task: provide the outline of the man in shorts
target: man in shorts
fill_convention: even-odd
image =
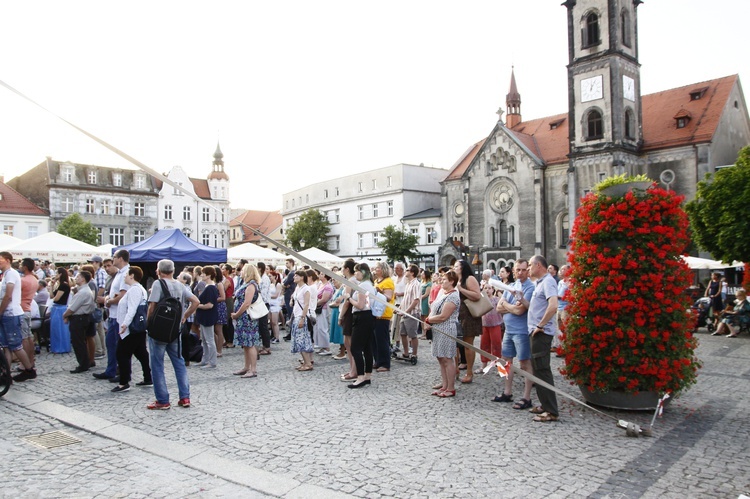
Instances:
[[[35,379],[37,375],[29,358],[23,348],[22,323],[24,315],[21,305],[22,288],[20,275],[12,266],[13,256],[9,252],[4,251],[0,253],[0,270],[4,274],[0,286],[0,345],[10,366],[14,352],[25,370],[12,377],[14,381],[21,382],[31,379]]]
[[[35,364],[35,344],[33,334],[31,330],[31,316],[32,314],[31,305],[38,288],[38,280],[34,269],[36,265],[33,259],[29,258],[24,258],[20,269],[23,275],[21,279],[21,306],[24,313],[24,319],[22,322],[23,347],[33,368]]]
[[[405,287],[400,309],[404,313],[410,316],[404,315],[400,322],[400,335],[403,348],[402,358],[410,358],[409,349],[409,345],[411,345],[411,355],[417,358],[418,342],[417,336],[419,322],[417,318],[420,314],[420,300],[421,302],[420,283],[418,277],[420,271],[417,265],[411,264],[405,273]]]
[[[528,311],[527,305],[531,298],[535,287],[529,278],[529,262],[524,259],[520,259],[515,262],[514,269],[515,281],[513,285],[515,292],[505,291],[498,302],[497,311],[503,314],[503,318],[506,329],[503,339],[502,348],[503,360],[509,364],[503,393],[491,399],[496,402],[512,402],[512,389],[513,373],[511,366],[514,358],[518,358],[521,369],[527,372],[532,373],[531,350],[527,319]],[[524,388],[524,397],[514,404],[513,409],[527,409],[532,407],[531,398],[532,381],[526,377]]]

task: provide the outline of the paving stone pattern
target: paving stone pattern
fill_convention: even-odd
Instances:
[[[297,357],[289,353],[289,342],[274,346],[272,355],[260,358],[257,378],[241,379],[231,373],[243,366],[241,349],[225,349],[217,369],[189,368],[193,408],[150,412],[144,406],[153,399],[152,389],[133,387],[129,393],[111,394],[112,383],[94,380],[90,374],[68,374],[75,363],[73,355],[42,354],[38,360],[39,378],[10,388],[141,431],[190,446],[206,446],[216,455],[294,480],[357,497],[680,497],[732,497],[750,493],[748,465],[750,362],[750,337],[729,339],[709,336],[701,329],[699,355],[704,363],[697,385],[673,402],[654,426],[654,438],[630,438],[609,419],[560,398],[561,423],[532,423],[530,414],[490,400],[501,387],[497,375],[477,376],[471,385],[459,385],[456,398],[442,399],[430,395],[430,386],[439,378],[438,364],[429,354],[429,344],[423,341],[418,365],[394,361],[391,372],[374,374],[373,385],[352,391],[337,379],[348,363],[317,355],[313,372],[296,372]],[[259,494],[238,484],[208,476],[184,466],[75,429],[66,429],[85,442],[44,452],[18,440],[20,435],[59,428],[60,423],[0,400],[0,416],[5,421],[15,418],[20,423],[9,425],[0,440],[0,455],[13,456],[14,470],[3,469],[4,481],[20,484],[11,496],[135,497],[169,495],[205,497]],[[647,426],[652,414],[609,411],[612,416]],[[581,393],[557,375],[556,384],[578,398]],[[168,364],[167,377],[171,394],[176,398],[176,385]],[[520,378],[513,387],[516,400],[523,395]],[[135,359],[134,382],[142,379]]]

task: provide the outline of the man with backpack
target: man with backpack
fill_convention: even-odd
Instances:
[[[146,406],[150,410],[166,410],[171,407],[164,372],[164,354],[167,353],[174,369],[179,391],[179,407],[190,407],[188,373],[181,353],[180,336],[181,325],[195,312],[199,303],[198,298],[182,283],[173,278],[175,268],[173,260],[163,259],[157,263],[157,273],[159,280],[153,283],[149,298],[148,317],[149,332],[148,337],[152,377],[156,401]],[[186,310],[183,304],[190,303]]]

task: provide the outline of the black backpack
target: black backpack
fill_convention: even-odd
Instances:
[[[148,325],[148,335],[155,340],[164,343],[171,343],[180,336],[180,329],[182,317],[182,303],[178,298],[172,297],[166,284],[163,279],[158,279],[162,289],[162,294],[160,299],[152,316],[150,317]]]

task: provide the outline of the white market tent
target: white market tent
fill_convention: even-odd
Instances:
[[[337,256],[316,248],[309,248],[299,252],[299,254],[309,259],[314,261],[320,265],[329,268],[335,265],[339,266],[343,265],[344,261],[343,259]]]
[[[0,234],[0,250],[4,251],[8,247],[12,246],[21,242],[23,240],[9,235],[4,234]]]
[[[97,255],[104,258],[112,255],[94,246],[60,234],[56,232],[49,232],[29,239],[23,240],[5,249],[12,254],[15,260],[26,257],[54,262],[70,263],[87,261],[93,256]]]
[[[745,265],[741,262],[735,261],[729,264],[719,261],[696,257],[683,255],[681,257],[691,270],[716,270],[734,267],[739,267]]]
[[[260,261],[267,264],[278,266],[283,265],[287,257],[285,254],[248,242],[234,247],[230,247],[227,251],[227,262],[235,264],[240,260],[244,259],[254,264]]]
[[[113,244],[109,243],[96,247],[102,251],[106,252],[109,257],[113,254],[113,250],[118,247],[117,246]]]

